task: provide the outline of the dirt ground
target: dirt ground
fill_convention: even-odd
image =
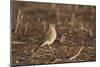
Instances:
[[[96,6],[82,5],[63,4],[46,3],[28,2],[18,2],[13,1],[11,5],[12,8],[11,13],[11,61],[12,65],[29,65],[46,64],[65,63],[79,62],[83,62],[94,61],[96,60]],[[47,45],[42,47],[38,49],[38,52],[33,51],[39,46],[43,39],[44,32],[48,29],[49,24],[54,24],[56,25],[57,37],[54,43],[52,44],[51,45],[53,51],[56,57],[57,58],[55,58]]]

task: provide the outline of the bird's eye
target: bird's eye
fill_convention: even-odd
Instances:
[[[55,27],[55,25],[52,26]]]

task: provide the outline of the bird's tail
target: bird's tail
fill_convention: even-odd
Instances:
[[[45,41],[42,45],[41,43],[41,47],[46,45],[47,43],[47,41]]]
[[[37,47],[34,51],[34,52],[38,52],[37,51],[41,46],[41,45]]]
[[[41,47],[45,46],[47,43],[47,41],[37,47],[34,51],[37,52],[37,50]]]

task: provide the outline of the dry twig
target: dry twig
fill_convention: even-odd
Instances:
[[[22,21],[23,15],[21,15],[21,10],[19,10],[17,18],[17,22],[15,30],[15,34],[18,30],[18,28],[21,21]]]
[[[27,42],[25,42],[13,41],[12,44],[25,44]]]
[[[55,63],[63,61],[62,59],[56,59],[51,63]]]
[[[78,53],[74,55],[74,56],[69,58],[69,60],[72,60],[79,56],[84,47],[82,46],[78,52]]]

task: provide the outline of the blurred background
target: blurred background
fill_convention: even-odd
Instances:
[[[96,6],[82,5],[64,4],[48,3],[30,2],[13,1],[11,5],[12,5],[11,30],[11,48],[12,46],[11,53],[11,63],[14,65],[19,65],[38,64],[43,64],[60,63],[72,62],[91,61],[95,61],[96,59]],[[53,56],[52,55],[52,54],[48,48],[48,46],[45,46],[39,49],[37,55],[38,56],[34,56],[35,52],[34,51],[35,47],[36,49],[40,44],[44,34],[47,29],[49,24],[55,24],[56,26],[57,36],[56,40],[51,46],[56,56],[56,58],[61,59],[55,61]],[[72,60],[67,60],[71,57],[78,53],[81,47],[85,47],[84,48],[79,54],[79,55]]]

